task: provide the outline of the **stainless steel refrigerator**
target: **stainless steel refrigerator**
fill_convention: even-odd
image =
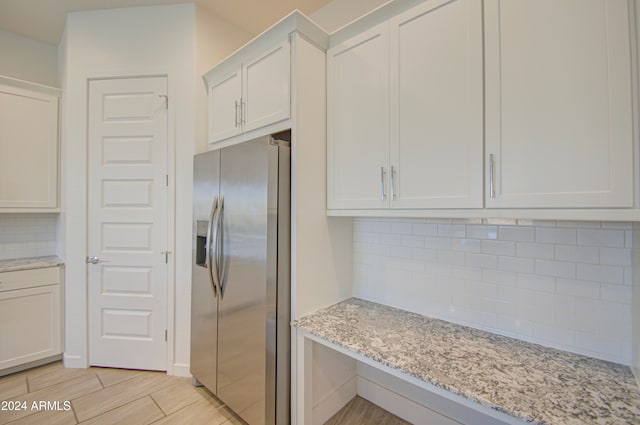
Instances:
[[[213,393],[250,425],[288,424],[290,420],[290,205],[290,132],[269,136],[194,156],[194,231],[191,339],[191,371],[195,379]]]

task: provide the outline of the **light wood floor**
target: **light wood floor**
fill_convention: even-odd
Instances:
[[[342,425],[346,424],[353,425],[368,425],[372,424],[381,425],[410,425],[409,423],[358,396],[357,396],[331,418],[323,425]]]
[[[106,425],[119,424],[144,425],[148,424],[165,425],[247,425],[204,387],[194,387],[189,378],[168,376],[163,372],[128,370],[91,367],[87,369],[65,369],[60,361],[51,364],[6,376],[0,378],[0,424],[23,425]],[[404,425],[408,423],[357,396],[324,425],[363,425],[367,424]],[[50,404],[40,406],[41,400]]]
[[[137,425],[153,424],[160,425],[244,425],[243,421],[233,414],[227,407],[204,388],[192,386],[191,379],[168,376],[162,372],[139,371],[103,368],[66,369],[59,362],[0,378],[0,424],[23,425],[69,425],[73,424],[94,425],[126,424]],[[58,408],[53,402],[38,411],[39,401],[60,402]],[[15,407],[2,402],[19,401],[18,410],[1,410]],[[69,408],[65,410],[65,400]]]

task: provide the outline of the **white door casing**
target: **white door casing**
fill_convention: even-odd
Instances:
[[[89,331],[89,364],[97,366],[158,370],[167,370],[167,250],[168,239],[167,172],[167,79],[163,77],[91,80],[89,85],[88,144],[89,159],[88,186],[88,255],[98,257],[100,262],[88,265]]]

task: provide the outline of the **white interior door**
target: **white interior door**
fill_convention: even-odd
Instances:
[[[97,264],[88,264],[89,323],[89,357],[91,365],[126,368],[166,370],[167,362],[166,330],[167,315],[167,238],[167,81],[164,77],[91,80],[89,88],[89,157],[88,256],[97,257]]]

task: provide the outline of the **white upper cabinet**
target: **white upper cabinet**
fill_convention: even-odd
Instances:
[[[205,75],[209,89],[209,143],[217,142],[251,130],[290,118],[290,46],[288,38],[273,46],[257,53],[249,54],[242,59],[242,63],[231,69],[227,66],[216,68]]]
[[[58,108],[59,90],[8,78],[0,77],[0,212],[46,212],[57,211],[58,203]]]
[[[332,48],[327,52],[328,124],[328,207],[349,209],[370,208],[383,208],[389,206],[389,188],[387,181],[389,170],[389,38],[388,23],[384,23]]]
[[[252,130],[290,117],[290,45],[288,39],[262,54],[245,62],[242,69],[243,75],[242,122],[244,131]]]
[[[486,84],[486,206],[490,208],[518,208],[633,207],[633,156],[632,85],[628,2],[619,0],[485,0]]]
[[[222,140],[241,133],[242,129],[240,119],[242,91],[242,74],[241,69],[237,69],[219,80],[211,83],[209,90],[209,112],[210,116],[209,123],[209,141],[212,142]]]
[[[483,98],[482,93],[482,9],[478,0],[436,0],[423,3],[377,26],[331,48],[327,56],[328,81],[328,209],[435,208],[482,207]]]
[[[426,2],[390,20],[391,142],[391,207],[398,208],[482,208],[483,108],[482,7],[478,0],[438,0]]]

